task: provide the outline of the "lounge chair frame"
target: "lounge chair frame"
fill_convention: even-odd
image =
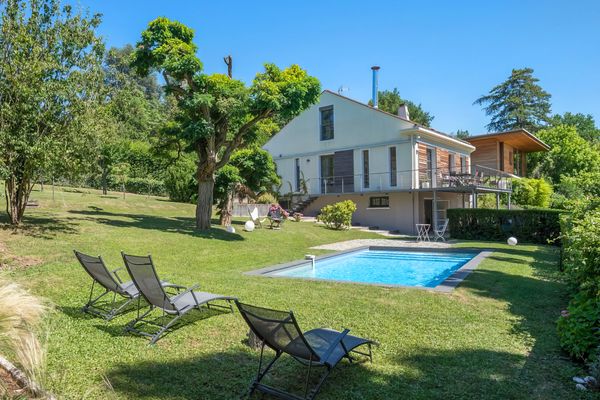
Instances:
[[[350,363],[355,361],[351,353],[367,356],[371,363],[373,359],[372,354],[372,345],[377,345],[375,341],[363,339],[364,342],[350,349],[346,347],[343,340],[347,337],[350,330],[346,329],[337,333],[335,339],[331,341],[327,350],[320,355],[312,348],[298,324],[292,311],[289,311],[288,317],[284,320],[271,319],[260,317],[245,309],[246,305],[236,300],[235,302],[242,316],[252,331],[261,342],[259,363],[256,375],[248,390],[247,396],[250,397],[256,390],[286,400],[311,400],[315,398],[328,376],[342,358],[348,359]],[[310,353],[309,358],[303,358],[290,354],[293,359],[306,366],[307,370],[304,382],[303,397],[265,384],[260,381],[269,373],[276,362],[286,351],[275,346],[260,334],[249,318],[248,314],[266,321],[276,323],[281,322],[291,324],[299,334],[298,338]],[[343,348],[344,356],[332,365],[326,361],[339,345]],[[310,389],[311,374],[314,368],[324,368],[316,384]],[[275,355],[267,364],[264,348],[268,347],[275,351]],[[368,352],[357,351],[355,347],[367,344]]]
[[[151,345],[156,343],[164,334],[168,333],[181,318],[194,309],[202,311],[201,307],[223,309],[233,313],[233,303],[235,297],[216,295],[210,294],[211,298],[199,301],[195,290],[199,288],[198,284],[188,287],[171,283],[162,285],[162,306],[153,301],[148,292],[139,283],[136,278],[136,273],[132,271],[128,258],[132,257],[141,258],[147,258],[148,268],[151,268],[153,278],[160,282],[151,256],[144,257],[127,255],[122,252],[123,259],[126,267],[132,278],[133,282],[139,291],[137,316],[125,326],[125,331],[134,333],[143,336],[149,337]],[[188,294],[189,292],[192,296],[195,304],[187,306],[183,308],[179,308],[174,305],[173,299]],[[154,320],[146,319],[155,309],[161,310],[162,314],[160,320],[168,319],[165,323],[158,323]],[[156,333],[152,334],[135,327],[139,324],[144,324],[158,327],[160,329]],[[140,301],[143,296],[149,306],[148,310],[140,315],[141,305]],[[175,296],[171,298],[164,289],[175,288],[179,293]],[[215,304],[209,303],[217,300],[222,300],[227,301],[228,305]],[[167,308],[163,305],[171,305]]]
[[[125,284],[117,272],[126,269],[122,267],[110,271],[106,266],[101,256],[91,256],[74,250],[74,254],[87,273],[92,278],[92,282],[87,303],[81,308],[82,312],[101,317],[107,321],[111,320],[120,314],[130,306],[139,296],[133,296],[123,289]],[[95,276],[84,260],[84,257],[95,259],[95,262],[99,263],[104,270],[105,276],[109,281],[111,285],[106,285],[101,282],[98,276]],[[112,298],[109,307],[102,307],[97,304],[112,292]],[[105,290],[94,298],[94,293],[97,292],[96,288],[96,284]],[[117,295],[127,300],[124,303],[118,306]]]
[[[256,228],[257,227],[263,228],[263,223],[268,219],[266,218],[261,219],[258,210],[259,209],[255,206],[252,210],[250,210],[249,206],[247,210],[250,217],[255,224]]]

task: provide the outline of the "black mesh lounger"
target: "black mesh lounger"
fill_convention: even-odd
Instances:
[[[201,310],[201,306],[205,305],[209,308],[214,307],[228,310],[233,313],[232,301],[236,298],[204,292],[195,291],[200,285],[195,285],[188,288],[178,285],[170,284],[169,287],[177,287],[185,290],[176,295],[170,297],[161,285],[153,263],[151,256],[135,256],[122,253],[125,265],[137,289],[150,306],[148,311],[140,315],[139,306],[137,318],[127,324],[125,330],[131,332],[150,337],[152,345],[183,316],[192,310]],[[156,308],[162,310],[162,316],[167,318],[168,322],[162,324],[143,319]],[[140,322],[160,327],[157,333],[152,334],[136,329],[136,325]],[[224,300],[228,302],[227,306],[209,303],[218,300]]]
[[[257,375],[249,389],[249,396],[256,390],[284,399],[293,400],[302,400],[313,399],[317,394],[326,378],[333,369],[343,358],[347,358],[351,363],[354,359],[350,353],[360,354],[368,357],[372,363],[372,351],[371,346],[376,343],[371,340],[349,335],[347,328],[341,332],[324,328],[314,329],[303,333],[300,329],[294,316],[293,312],[268,309],[241,303],[236,300],[236,304],[240,312],[252,331],[262,343],[261,352]],[[283,353],[287,354],[308,367],[304,389],[303,397],[260,383]],[[312,367],[326,367],[315,387],[309,391],[309,382]],[[275,351],[275,356],[263,369],[263,358],[265,345]],[[361,345],[368,345],[368,353],[354,350]]]
[[[82,266],[92,279],[92,284],[88,301],[82,309],[83,312],[100,316],[109,321],[125,310],[133,301],[139,297],[139,292],[132,281],[123,282],[117,272],[125,268],[123,266],[110,272],[101,257],[90,256],[80,252],[74,251],[76,257]],[[112,299],[109,309],[102,308],[98,303],[103,300],[104,296],[112,294]],[[94,298],[94,292],[96,284],[105,290],[100,295]],[[117,307],[117,295],[127,300],[124,303]]]

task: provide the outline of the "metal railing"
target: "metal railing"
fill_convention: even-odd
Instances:
[[[504,172],[482,166],[476,165],[469,172],[459,168],[439,168],[398,171],[394,175],[390,172],[337,176],[307,179],[310,194],[331,194],[354,193],[409,190],[414,189],[438,189],[442,188],[468,191],[482,189],[505,191],[512,191],[511,176]]]

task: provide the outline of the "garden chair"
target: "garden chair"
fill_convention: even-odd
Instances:
[[[131,303],[139,297],[139,292],[132,281],[123,282],[117,272],[125,268],[123,267],[118,268],[110,272],[101,257],[94,257],[74,250],[74,254],[82,266],[92,279],[92,284],[88,301],[86,305],[82,308],[83,312],[99,316],[109,321],[126,309]],[[112,294],[112,300],[108,309],[103,308],[97,304],[106,296]],[[104,292],[94,298],[93,297],[96,284],[104,289]],[[126,298],[125,303],[117,307],[117,295],[121,298]]]
[[[174,287],[184,290],[178,294],[169,297],[165,290],[166,285],[161,285],[160,280],[156,272],[151,256],[135,256],[122,253],[125,265],[136,287],[142,295],[137,298],[143,297],[149,303],[149,310],[140,315],[139,302],[137,318],[127,324],[125,330],[152,338],[149,344],[153,344],[182,317],[194,309],[201,311],[201,306],[225,309],[233,312],[232,302],[235,298],[195,290],[200,286],[196,284],[189,288],[179,285],[169,284],[169,287]],[[135,327],[139,323],[153,325],[159,327],[158,331],[153,334],[142,331]],[[158,308],[162,313],[161,323],[143,319]],[[228,301],[228,306],[209,303],[218,300]]]
[[[250,216],[256,227],[258,227],[263,228],[263,227],[262,223],[266,221],[268,219],[266,218],[265,218],[261,220],[259,216],[259,212],[257,207],[254,207],[251,211],[248,207],[248,212]]]
[[[447,229],[449,221],[448,219],[445,219],[443,224],[435,229],[433,231],[434,237],[434,241],[437,241],[438,239],[442,239],[442,241],[446,241],[445,236]]]
[[[372,363],[372,355],[371,346],[376,343],[371,340],[349,335],[347,328],[341,332],[323,328],[311,330],[303,333],[300,329],[292,311],[281,311],[258,307],[242,303],[236,300],[236,304],[243,318],[261,343],[261,352],[257,374],[249,389],[250,396],[257,390],[284,399],[306,400],[314,398],[317,394],[328,375],[343,358],[347,358],[351,362],[355,361],[350,353],[360,354],[369,357]],[[284,353],[289,355],[299,362],[308,367],[304,388],[304,395],[301,397],[274,387],[265,385],[261,381],[271,369],[275,363]],[[313,367],[325,367],[316,385],[309,391],[310,374]],[[275,356],[263,369],[264,351],[265,345],[275,351]],[[361,345],[368,345],[368,353],[354,350]]]
[[[282,213],[279,209],[269,213],[268,218],[270,222],[270,228],[273,229],[280,229],[285,219]]]

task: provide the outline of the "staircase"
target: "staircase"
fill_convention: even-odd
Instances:
[[[316,200],[319,196],[309,196],[307,199],[297,203],[292,204],[291,211],[294,213],[303,213],[306,208]]]

